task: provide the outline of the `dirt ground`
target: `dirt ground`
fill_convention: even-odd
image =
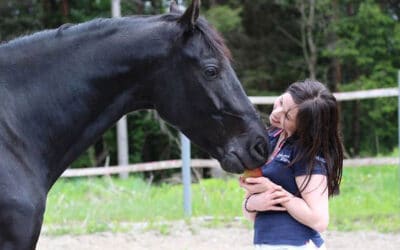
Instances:
[[[188,225],[185,223],[177,223],[163,230],[151,230],[133,229],[127,233],[100,233],[88,235],[80,235],[48,236],[44,232],[39,240],[37,249],[40,250],[113,250],[190,250],[250,250],[254,249],[252,245],[252,230],[245,226],[235,225],[230,225],[214,227],[197,226],[192,224]],[[323,233],[328,250],[396,250],[400,249],[400,234],[385,234],[374,232],[330,232]]]

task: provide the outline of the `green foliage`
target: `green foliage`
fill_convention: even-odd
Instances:
[[[346,72],[348,76],[347,81],[352,81],[357,80],[361,76],[369,77],[376,73],[380,73],[382,70],[393,71],[392,56],[389,55],[390,51],[398,53],[400,48],[400,44],[395,44],[392,37],[396,30],[398,25],[396,21],[382,12],[378,4],[371,1],[365,1],[360,4],[355,14],[351,16],[345,16],[336,23],[333,23],[335,30],[340,38],[336,45],[337,46],[332,55],[338,57],[346,67]],[[389,75],[394,78],[392,74]]]
[[[40,20],[40,6],[31,1],[24,4],[19,5],[14,1],[8,1],[0,3],[0,41],[5,41],[10,40],[15,37],[21,35],[26,34],[33,31],[38,30],[44,28]]]
[[[325,55],[329,54],[339,59],[342,63],[344,81],[341,86],[342,91],[391,87],[395,86],[397,79],[398,58],[400,50],[400,43],[396,42],[399,24],[396,20],[384,13],[378,4],[373,1],[364,1],[357,6],[354,15],[343,16],[337,23],[333,23],[333,27],[340,38],[336,44],[336,49],[332,51],[325,51]],[[393,135],[397,134],[396,123],[392,123],[397,118],[397,104],[394,98],[358,101],[350,105],[343,105],[344,123],[344,135],[349,152],[356,155],[367,155],[390,152],[397,142],[397,138]],[[361,127],[359,149],[353,151],[354,145],[354,123]],[[353,112],[356,104],[359,111]]]
[[[170,159],[175,159],[180,157],[180,150],[178,145],[161,130],[159,121],[155,119],[153,114],[149,111],[140,111],[129,114],[127,117],[128,121],[129,163],[134,163],[165,160]],[[103,138],[110,156],[110,165],[118,165],[117,156],[117,146],[116,129],[113,127],[105,132]],[[94,163],[90,156],[93,155],[93,146],[72,164],[72,167],[92,167]],[[167,130],[173,136],[178,137],[177,132],[175,129],[168,127]]]
[[[234,53],[237,71],[238,75],[249,94],[260,94],[273,91],[281,92],[292,82],[300,78],[304,78],[306,68],[302,57],[303,53],[299,45],[300,29],[299,24],[296,20],[299,14],[296,8],[292,5],[287,5],[281,4],[275,1],[246,1],[243,5],[242,18],[243,32],[237,34],[228,38],[228,42]]]
[[[175,159],[180,157],[180,150],[177,144],[161,130],[159,121],[155,119],[153,111],[139,111],[129,115],[128,125],[130,146],[130,161],[133,163],[138,162],[160,160],[165,160],[173,158]],[[174,128],[167,127],[167,132],[173,136],[177,137],[177,132]]]
[[[70,10],[68,20],[74,23],[84,22],[95,18],[104,17],[110,17],[111,15],[110,4],[110,0],[98,0],[94,1],[90,0],[76,0],[74,1],[70,1]]]
[[[240,14],[241,10],[240,8],[234,9],[231,8],[227,6],[218,6],[216,7],[208,10],[205,15],[210,23],[214,25],[217,30],[223,33],[226,33],[234,31],[240,29],[241,25],[241,19]]]
[[[62,179],[57,182],[49,194],[44,223],[47,232],[56,234],[73,233],[87,233],[99,231],[121,231],[128,230],[123,225],[128,222],[149,222],[152,226],[161,221],[184,219],[183,202],[183,190],[182,185],[152,185],[132,175],[129,179],[124,180],[110,177],[98,178]],[[345,168],[341,188],[341,194],[331,200],[330,205],[331,220],[329,230],[373,230],[385,232],[400,232],[400,189],[399,168],[394,166],[371,166],[359,168]],[[241,217],[241,205],[244,194],[235,178],[225,180],[217,179],[202,180],[198,183],[192,184],[192,201],[193,217],[212,216],[232,221],[234,217]],[[167,234],[166,228],[161,227],[160,232]]]

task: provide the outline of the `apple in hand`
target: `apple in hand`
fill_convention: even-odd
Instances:
[[[262,172],[261,167],[257,167],[259,168],[252,169],[248,169],[244,170],[244,172],[242,176],[243,180],[244,180],[249,177],[259,177],[263,176]]]

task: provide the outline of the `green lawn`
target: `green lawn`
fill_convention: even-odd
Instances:
[[[376,230],[384,232],[389,232],[400,231],[400,197],[399,168],[394,166],[387,166],[383,167],[345,168],[342,186],[342,191],[340,195],[332,199],[330,203],[330,207],[331,219],[330,228],[338,230]]]
[[[155,223],[159,221],[184,219],[182,185],[152,185],[138,178],[132,177],[125,180],[107,177],[98,178],[60,179],[49,193],[44,225],[48,233],[58,234],[69,233],[87,233],[101,231],[122,231],[129,229],[123,226],[125,222],[146,222]],[[400,192],[398,167],[392,166],[377,167],[345,168],[342,184],[342,193],[331,200],[330,207],[331,220],[330,229],[339,230],[375,230],[383,232],[400,232]],[[241,215],[241,204],[243,192],[238,186],[237,179],[208,179],[192,185],[192,199],[193,217],[206,216],[212,216],[228,220]]]

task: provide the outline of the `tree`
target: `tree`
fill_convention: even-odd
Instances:
[[[317,47],[316,42],[314,37],[315,17],[315,12],[316,6],[315,0],[311,0],[307,1],[299,0],[297,2],[298,8],[301,14],[301,45],[306,63],[307,63],[309,74],[309,79],[316,79],[316,67],[318,55],[317,54]]]
[[[397,39],[399,35],[399,24],[393,16],[387,14],[378,3],[370,0],[359,4],[349,3],[342,5],[346,11],[341,13],[341,17],[334,26],[338,39],[335,48],[326,54],[338,58],[342,66],[343,74],[341,90],[352,90],[391,87],[395,86],[396,80],[396,70],[399,66],[399,60],[400,44]],[[392,136],[397,133],[396,126],[390,122],[396,119],[396,105],[392,101],[377,100],[351,102],[352,107],[346,106],[344,126],[351,129],[345,130],[346,145],[351,145],[353,155],[359,155],[363,152],[386,152],[396,145],[397,139]]]

